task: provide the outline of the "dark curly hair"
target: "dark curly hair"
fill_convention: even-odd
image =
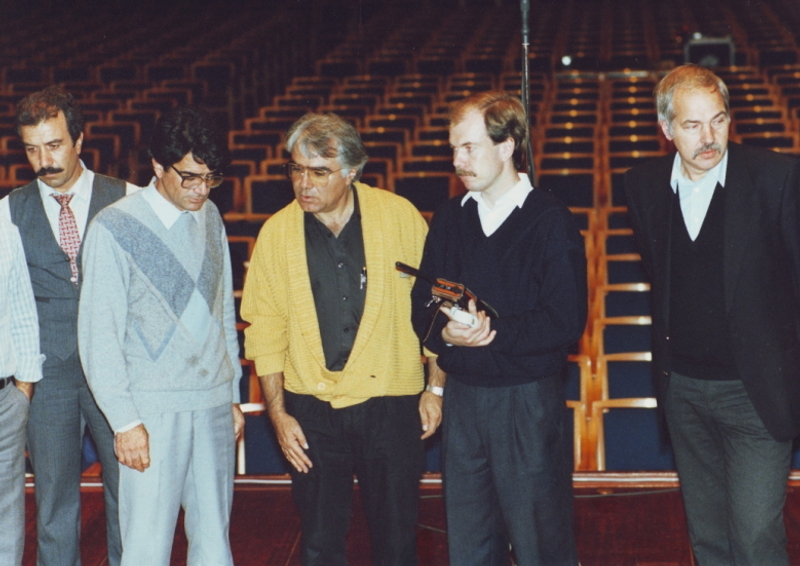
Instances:
[[[75,143],[83,131],[84,119],[79,105],[72,95],[68,93],[59,85],[54,85],[28,95],[17,104],[15,124],[17,133],[21,138],[21,127],[26,126],[35,126],[45,121],[56,117],[60,111],[64,113],[70,138]]]
[[[203,163],[213,172],[220,171],[230,162],[230,156],[227,144],[227,134],[217,126],[209,115],[199,109],[187,107],[181,107],[172,110],[162,116],[156,123],[150,144],[150,153],[153,159],[166,169],[182,160],[190,152],[196,161]]]

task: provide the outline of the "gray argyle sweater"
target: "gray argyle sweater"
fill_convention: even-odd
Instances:
[[[208,200],[197,215],[198,223],[185,212],[168,230],[140,191],[109,206],[98,214],[88,230],[83,249],[83,280],[78,324],[80,353],[89,386],[114,431],[140,420],[142,414],[197,410],[239,401],[238,384],[241,376],[232,289],[230,260],[224,227],[216,207]]]

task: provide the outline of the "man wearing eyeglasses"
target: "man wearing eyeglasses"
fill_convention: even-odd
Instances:
[[[28,160],[37,178],[0,201],[0,215],[12,221],[19,229],[37,306],[41,351],[46,357],[42,368],[43,376],[31,401],[27,429],[28,446],[34,473],[38,541],[37,562],[38,566],[80,566],[80,481],[84,432],[88,424],[102,467],[105,501],[108,561],[111,566],[118,566],[121,552],[117,505],[118,470],[113,448],[113,433],[97,406],[88,388],[78,355],[77,338],[78,301],[81,281],[80,260],[85,232],[92,219],[102,208],[139,189],[134,185],[91,171],[80,158],[83,141],[83,116],[76,100],[59,86],[53,86],[29,95],[17,104],[16,129]]]
[[[252,324],[245,330],[246,357],[254,360],[274,428],[283,452],[291,465],[293,496],[300,512],[302,534],[301,563],[305,566],[346,566],[345,539],[351,517],[353,476],[357,476],[370,532],[373,564],[416,566],[416,529],[419,478],[423,469],[423,439],[433,434],[441,421],[441,393],[435,386],[424,392],[419,342],[411,325],[410,295],[412,280],[395,269],[396,261],[418,266],[428,225],[411,203],[391,193],[356,182],[368,158],[355,127],[333,114],[306,114],[289,129],[285,144],[292,157],[286,169],[297,199],[266,222],[257,241],[243,293],[242,317]]]
[[[221,169],[229,158],[224,134],[215,128],[206,115],[184,107],[164,115],[156,125],[150,149],[156,178],[146,189],[107,208],[96,216],[86,240],[83,262],[85,276],[79,320],[80,352],[90,387],[115,433],[115,447],[120,466],[120,521],[123,547],[122,566],[168,566],[178,510],[184,508],[189,564],[233,565],[228,535],[232,500],[235,439],[240,435],[245,421],[238,405],[240,369],[233,299],[231,268],[225,230],[218,210],[208,199],[210,190],[222,183]]]

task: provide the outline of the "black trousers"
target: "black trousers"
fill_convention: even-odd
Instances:
[[[691,378],[672,372],[665,406],[669,429],[683,496],[690,536],[696,561],[701,566],[751,565],[756,566],[784,566],[789,564],[783,512],[791,459],[791,441],[776,441],[767,431],[755,410],[741,381],[710,381]]]
[[[419,396],[379,397],[351,407],[336,409],[312,396],[285,392],[285,404],[288,413],[297,419],[305,434],[309,447],[307,452],[313,466],[307,474],[292,470],[292,487],[293,497],[301,515],[302,545],[301,561],[304,566],[343,566],[347,565],[345,539],[350,523],[352,503],[353,475],[357,476],[370,533],[374,566],[417,566],[416,537],[420,477],[424,466],[424,448],[418,406]]]
[[[453,378],[448,379],[444,397],[443,473],[450,564],[454,566],[508,566],[510,543],[513,549],[517,566],[575,566],[577,562],[573,526],[571,438],[566,436],[563,382],[559,375],[522,385],[493,388],[466,385]]]

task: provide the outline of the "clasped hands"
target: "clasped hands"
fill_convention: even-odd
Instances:
[[[453,320],[449,307],[440,307],[440,311],[447,315],[450,320],[442,331],[442,337],[446,343],[456,346],[475,347],[485,346],[491,343],[494,339],[496,335],[496,330],[491,330],[491,318],[483,311],[478,311],[474,301],[470,300],[468,306],[468,312],[477,318],[478,324],[474,327]]]

